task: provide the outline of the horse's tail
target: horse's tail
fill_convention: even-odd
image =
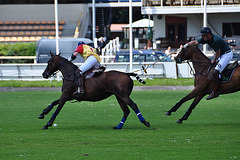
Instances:
[[[145,84],[146,82],[141,79],[136,73],[125,73],[129,76],[133,76],[136,77],[136,78],[140,83]]]

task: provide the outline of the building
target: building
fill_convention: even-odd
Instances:
[[[142,14],[151,15],[153,16],[154,24],[154,41],[156,45],[157,40],[161,41],[165,48],[168,44],[174,48],[179,47],[179,45],[185,43],[189,37],[194,37],[198,36],[200,30],[203,26],[204,16],[204,0],[142,0],[142,4],[141,8]],[[227,38],[234,38],[237,40],[237,44],[239,45],[240,31],[240,0],[208,0],[206,9],[207,15],[207,26],[211,28],[214,33],[222,37]]]

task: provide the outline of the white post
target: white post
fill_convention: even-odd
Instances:
[[[130,34],[129,39],[129,45],[130,49],[129,47],[130,54],[129,56],[130,62],[130,72],[134,71],[133,70],[132,57],[133,52],[132,54],[133,50],[132,41],[132,0],[129,0],[129,25],[130,23],[129,29],[129,33],[130,31],[129,36]]]
[[[96,37],[96,15],[95,11],[96,13],[95,8],[95,0],[92,0],[92,33],[93,31],[92,36],[93,41]],[[95,41],[94,42],[94,47],[98,46],[97,45]]]
[[[203,21],[203,26],[206,27],[207,27],[207,0],[204,0],[204,8]],[[206,54],[206,45],[207,44],[203,45],[203,53]]]
[[[59,37],[59,33],[58,20],[58,0],[55,0],[55,26],[56,40],[56,55],[60,54],[59,53],[59,40],[58,42]]]
[[[59,35],[58,20],[58,0],[54,0],[55,4],[55,26],[56,40],[56,55],[60,54],[59,53]],[[58,72],[57,75],[57,81],[60,81],[60,77]]]

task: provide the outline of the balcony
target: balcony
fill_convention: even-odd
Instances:
[[[203,13],[204,7],[204,0],[142,0],[142,14],[182,14],[199,13]],[[240,0],[207,0],[207,12],[210,13],[221,13],[228,12],[226,13],[233,12],[240,12]]]

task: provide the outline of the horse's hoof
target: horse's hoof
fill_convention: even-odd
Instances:
[[[171,114],[172,113],[168,111],[164,114],[170,116]]]
[[[150,127],[150,123],[148,121],[144,121],[142,122],[145,126]]]
[[[44,130],[48,129],[48,126],[45,126],[41,129]]]
[[[114,128],[111,129],[117,130],[118,128],[118,130],[123,128],[112,127]]]
[[[37,117],[40,119],[44,119],[44,114],[41,114]]]
[[[182,124],[182,120],[178,119],[180,120],[176,121],[176,123],[181,124]]]

